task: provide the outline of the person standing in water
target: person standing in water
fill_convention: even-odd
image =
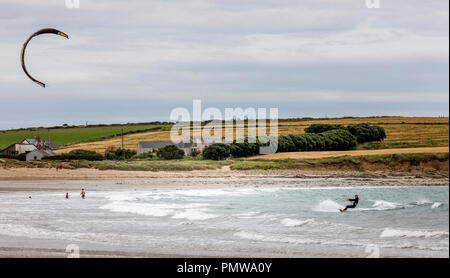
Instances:
[[[84,188],[82,189],[80,194],[83,199],[85,198],[85,195],[86,193]]]
[[[351,205],[347,205],[344,209],[340,209],[341,212],[345,212],[348,208],[355,208],[357,205],[359,201],[359,196],[357,195],[356,194],[354,199],[351,199],[349,198],[345,200],[349,201],[354,203]]]
[[[66,195],[66,199],[69,199],[69,193],[67,191]]]

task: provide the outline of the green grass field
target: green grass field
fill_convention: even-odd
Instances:
[[[32,138],[39,137],[46,140],[50,134],[50,140],[52,140],[59,145],[67,145],[85,142],[97,141],[114,137],[121,135],[122,126],[109,126],[91,127],[73,127],[52,129],[40,128],[35,128],[16,130],[4,131],[0,131],[0,150],[14,143],[18,143],[27,138]],[[150,124],[146,125],[123,125],[124,134],[129,134],[139,132],[143,132],[163,130],[169,130],[171,125],[163,125]]]

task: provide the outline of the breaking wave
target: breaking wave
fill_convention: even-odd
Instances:
[[[305,225],[309,223],[310,223],[314,222],[314,219],[310,219],[302,220],[286,218],[281,221],[282,224],[287,227],[297,227]]]
[[[364,211],[377,210],[381,211],[383,210],[387,210],[404,209],[405,207],[405,206],[399,203],[391,202],[383,200],[375,200],[371,208],[358,208],[355,210]]]
[[[339,212],[339,209],[343,209],[341,208],[345,207],[332,200],[328,199],[323,201],[322,201],[312,210],[319,212]]]
[[[121,201],[116,201],[100,207],[100,209],[108,210],[112,212],[131,213],[148,216],[159,217],[170,216],[176,219],[203,220],[217,217],[217,215],[207,213],[205,208],[206,204],[198,204],[194,203],[182,205],[180,204],[152,204],[140,203]]]
[[[381,237],[405,237],[426,238],[434,238],[447,237],[449,236],[449,232],[443,231],[423,231],[415,230],[417,231],[401,230],[389,228],[385,228],[387,229],[384,229],[380,236]]]
[[[433,209],[437,208],[443,205],[441,204],[443,203],[438,202],[434,202],[436,203],[432,203],[434,204],[430,207]]]

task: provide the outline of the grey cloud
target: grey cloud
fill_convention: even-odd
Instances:
[[[421,115],[448,114],[448,1],[395,0],[382,1],[382,9],[366,9],[364,0],[303,0],[273,0],[225,1],[213,0],[169,1],[81,0],[82,7],[78,10],[64,8],[64,0],[0,0],[0,95],[2,103],[12,105],[18,96],[22,97],[21,106],[32,114],[36,125],[83,121],[145,121],[158,119],[167,120],[172,108],[180,106],[190,107],[193,98],[202,98],[205,103],[220,107],[274,105],[280,108],[280,116],[368,115],[399,114],[410,115],[414,111]],[[49,36],[32,42],[27,60],[33,73],[48,82],[49,87],[44,90],[37,87],[22,74],[18,59],[21,43],[36,29],[50,26],[62,29],[72,37],[67,41]],[[31,125],[28,117],[1,108],[0,129]],[[42,110],[32,105],[46,98],[46,109]]]

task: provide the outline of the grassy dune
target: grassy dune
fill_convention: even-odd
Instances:
[[[303,170],[324,171],[327,173],[332,173],[329,171],[352,171],[363,172],[369,174],[383,174],[432,175],[442,177],[448,177],[449,153],[428,154],[423,153],[421,154],[404,154],[382,155],[354,156],[347,156],[316,159],[255,160],[243,159],[232,159],[224,161],[199,160],[195,159],[185,159],[165,161],[163,160],[144,160],[122,161],[117,162],[111,161],[101,161],[97,162],[81,161],[68,161],[64,162],[54,161],[34,161],[26,162],[9,159],[0,159],[0,165],[7,168],[54,168],[62,162],[64,169],[89,168],[103,170],[142,171],[181,171],[204,170],[216,170],[220,169],[224,166],[229,166],[231,170],[245,171],[248,170],[259,170],[263,171],[272,170]]]
[[[408,172],[421,172],[434,173],[438,172],[442,175],[448,174],[449,153],[428,154],[424,153],[422,154],[404,154],[382,155],[352,156],[346,156],[316,159],[296,159],[274,160],[245,160],[237,161],[231,165],[231,170],[267,170],[286,169],[331,170],[350,170],[374,172],[379,171]]]

